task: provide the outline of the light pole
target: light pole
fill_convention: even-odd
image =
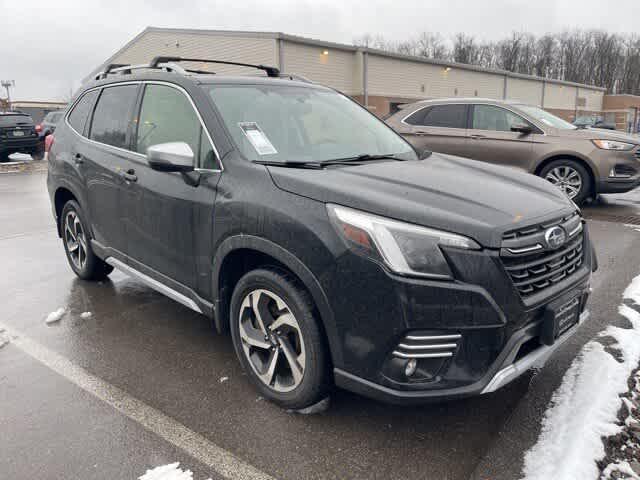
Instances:
[[[0,80],[0,85],[6,89],[7,95],[7,101],[9,110],[12,110],[11,103],[10,92],[10,88],[15,86],[15,81],[13,80],[2,80],[1,82]]]

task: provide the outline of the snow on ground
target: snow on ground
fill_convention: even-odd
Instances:
[[[66,311],[64,308],[60,308],[55,311],[50,313],[49,313],[45,320],[46,323],[49,324],[60,321],[64,315],[65,315]]]
[[[193,480],[193,473],[189,470],[184,471],[179,468],[179,462],[174,463],[162,466],[156,467],[150,470],[147,470],[145,474],[138,478],[140,480]]]
[[[92,317],[92,312],[86,311],[87,312],[82,312],[80,315],[81,318],[86,320]]]
[[[628,304],[635,303],[638,311],[626,304],[619,306],[619,312],[628,319],[633,327],[628,329],[610,326],[599,335],[616,341],[606,349],[597,338],[587,344],[572,364],[552,398],[550,407],[545,414],[540,435],[537,442],[525,455],[523,472],[525,480],[585,480],[598,478],[600,474],[596,461],[605,457],[605,447],[602,438],[617,434],[624,427],[618,424],[617,414],[623,404],[619,396],[628,391],[628,379],[640,361],[640,276],[637,276],[622,295]],[[615,352],[616,358],[609,352]]]

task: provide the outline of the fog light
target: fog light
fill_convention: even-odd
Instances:
[[[415,359],[411,359],[407,361],[405,368],[405,375],[408,377],[412,376],[415,372],[417,367],[417,360]]]

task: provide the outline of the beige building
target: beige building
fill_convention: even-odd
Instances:
[[[397,105],[422,99],[448,97],[485,97],[517,100],[540,106],[571,121],[578,116],[602,113],[605,89],[597,87],[535,77],[453,63],[395,54],[378,50],[310,39],[281,33],[172,29],[148,27],[107,60],[93,74],[100,71],[108,64],[143,64],[158,55],[205,58],[278,66],[282,72],[304,76],[313,81],[333,87],[351,96],[382,117],[395,110]],[[238,72],[236,67],[195,65],[200,68],[226,73]]]

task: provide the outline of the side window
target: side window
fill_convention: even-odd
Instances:
[[[207,136],[191,103],[183,93],[175,88],[164,85],[150,84],[146,86],[140,112],[135,143],[135,151],[145,154],[148,147],[158,144],[179,141],[187,143],[191,148],[196,159],[196,164],[205,168],[215,168],[215,156]]]
[[[463,104],[454,104],[450,105],[437,105],[430,108],[426,113],[421,124],[423,126],[453,128],[465,129],[467,122],[467,106]]]
[[[84,134],[85,127],[88,116],[98,94],[99,90],[94,90],[85,94],[75,105],[68,118],[69,123],[75,131],[82,135]]]
[[[429,112],[430,108],[423,108],[416,111],[404,120],[408,124],[417,126],[424,125],[423,121],[425,117],[425,115]]]
[[[511,131],[511,126],[518,124],[530,124],[521,117],[503,108],[490,105],[474,105],[472,128],[479,130],[502,131],[508,132]]]
[[[91,128],[90,137],[93,140],[120,148],[127,148],[126,136],[131,112],[135,102],[138,85],[123,85],[121,86],[107,87],[103,89],[95,109]]]

